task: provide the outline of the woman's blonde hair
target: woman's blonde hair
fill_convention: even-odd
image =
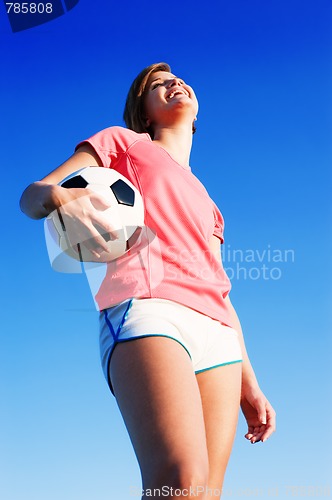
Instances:
[[[149,134],[153,140],[153,132],[152,127],[149,127],[146,122],[146,118],[144,106],[144,101],[147,90],[147,84],[149,79],[152,74],[159,71],[163,71],[171,73],[171,68],[167,63],[162,62],[151,65],[143,69],[134,80],[129,90],[126,101],[123,118],[127,127],[132,130],[138,133],[149,133]],[[193,124],[193,134],[196,130]]]

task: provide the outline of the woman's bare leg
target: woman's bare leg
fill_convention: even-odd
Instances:
[[[213,496],[212,491],[216,492],[221,491],[227,465],[235,436],[238,418],[240,402],[242,363],[234,363],[199,373],[197,377],[203,407],[209,462],[209,477],[208,486],[210,490],[207,498],[219,498],[219,496]]]
[[[142,474],[143,490],[148,490],[167,488],[167,492],[178,490],[176,495],[168,495],[169,499],[195,498],[206,499],[205,491],[208,480],[208,459],[205,429],[200,392],[190,359],[184,348],[176,341],[163,337],[148,337],[118,344],[113,354],[110,365],[110,375],[116,398],[136,453]],[[152,497],[149,491],[149,495],[141,498],[162,498],[161,493]],[[179,490],[183,490],[183,496],[179,496]],[[191,487],[193,494],[189,495]],[[205,390],[208,401],[208,394]]]

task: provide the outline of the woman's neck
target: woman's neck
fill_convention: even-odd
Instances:
[[[172,157],[176,161],[181,165],[185,166],[189,166],[190,155],[192,146],[192,131],[188,127],[174,126],[175,127],[156,128],[153,142],[164,148]]]

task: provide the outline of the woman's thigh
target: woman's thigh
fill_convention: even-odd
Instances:
[[[147,337],[117,344],[110,363],[110,377],[117,401],[136,453],[143,477],[143,487],[154,486],[172,476],[172,472],[178,475],[176,480],[185,486],[189,482],[195,483],[206,482],[208,475],[208,460],[204,420],[200,394],[190,358],[185,349],[177,342],[172,339],[163,337]]]
[[[205,425],[209,462],[209,488],[216,491],[221,490],[225,473],[235,436],[239,412],[242,374],[242,363],[240,362],[211,369],[200,373],[196,375],[202,402]]]

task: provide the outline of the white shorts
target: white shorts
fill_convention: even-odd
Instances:
[[[238,338],[238,333],[230,327],[223,325],[218,321],[178,303],[169,300],[152,298],[127,300],[118,305],[100,312],[100,349],[103,372],[110,388],[113,393],[109,372],[109,366],[111,357],[115,347],[119,343],[146,337],[155,336],[172,338],[184,347],[192,361],[193,370],[196,374],[217,367],[242,361],[241,347]]]

